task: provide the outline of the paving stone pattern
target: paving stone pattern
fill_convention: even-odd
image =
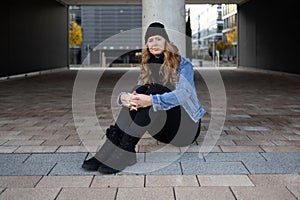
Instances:
[[[300,199],[300,193],[300,79],[298,75],[264,73],[237,69],[222,69],[220,72],[225,86],[227,103],[225,123],[222,132],[216,135],[207,132],[211,119],[211,102],[208,88],[202,76],[210,72],[200,68],[195,73],[195,80],[198,96],[207,112],[202,121],[201,133],[196,142],[187,148],[161,144],[146,134],[137,145],[138,163],[115,175],[103,175],[97,172],[88,172],[81,169],[82,161],[93,154],[105,141],[105,129],[114,123],[120,109],[115,103],[118,92],[131,88],[138,74],[138,70],[105,70],[97,86],[95,97],[96,118],[87,109],[90,104],[84,104],[76,111],[83,117],[74,121],[72,109],[72,94],[77,72],[68,70],[39,75],[0,81],[0,199],[140,199],[230,199]],[[85,72],[92,75],[90,80],[97,78],[97,71]]]

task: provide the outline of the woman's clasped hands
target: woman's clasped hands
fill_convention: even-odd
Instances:
[[[152,104],[152,100],[151,96],[147,95],[141,94],[136,93],[136,91],[131,92],[133,93],[125,93],[121,95],[121,100],[122,104],[130,109],[130,111],[134,110],[137,111],[138,109],[138,108],[151,106]]]

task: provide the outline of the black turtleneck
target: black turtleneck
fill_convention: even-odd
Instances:
[[[160,68],[164,61],[164,54],[162,54],[158,56],[151,55],[149,61],[149,67],[151,71],[151,77],[154,83],[162,84],[163,76],[160,74],[159,73]]]
[[[151,77],[154,83],[160,84],[163,85],[163,75],[159,73],[160,68],[164,61],[164,54],[160,54],[159,56],[155,56],[151,54],[149,61],[148,60],[150,71],[151,69]],[[169,80],[165,86],[172,90],[171,88],[173,88],[170,83]]]

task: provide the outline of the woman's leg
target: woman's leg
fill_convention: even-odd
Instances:
[[[177,146],[187,146],[191,144],[196,140],[200,133],[201,120],[197,123],[196,123],[190,118],[188,114],[184,109],[183,107],[178,106],[167,111],[167,120],[163,128],[157,133],[153,132],[150,129],[150,134],[156,139],[161,142],[169,144],[169,143],[174,145]]]
[[[187,113],[180,114],[182,109],[178,106],[167,111],[160,111],[154,112],[152,107],[141,108],[137,111],[129,111],[129,109],[125,107],[122,108],[116,121],[115,126],[118,130],[116,134],[118,139],[117,145],[108,141],[104,143],[108,143],[110,145],[103,146],[97,153],[95,157],[111,167],[103,168],[102,172],[109,173],[114,173],[124,168],[129,165],[129,162],[133,164],[136,160],[135,153],[135,146],[147,130],[156,140],[166,143],[170,143],[179,146],[186,146],[193,142],[199,134],[199,131],[195,133],[195,123],[188,120],[184,120],[187,118]],[[143,86],[136,90],[138,93],[153,94],[161,94],[170,90],[160,85],[156,84],[147,89]],[[108,153],[111,155],[112,149],[117,149],[116,156],[109,156],[108,160],[107,162]],[[123,161],[122,158],[132,158]],[[112,148],[103,148],[103,147],[111,146]],[[197,136],[193,135],[194,132]],[[123,165],[119,164],[123,162]]]
[[[98,170],[102,173],[109,174],[118,172],[122,170],[128,166],[134,164],[136,161],[135,147],[144,133],[150,129],[158,131],[163,127],[167,116],[165,111],[160,111],[154,112],[152,107],[148,107],[144,108],[139,108],[138,111],[129,111],[129,109],[124,109],[122,108],[119,116],[115,124],[120,128],[123,133],[123,135],[120,142],[114,150],[114,151],[107,160],[103,161],[105,165],[100,166]],[[165,93],[159,86],[152,86],[150,91],[150,87],[145,94],[148,92]]]
[[[169,113],[163,112],[154,112],[151,106],[150,108],[146,108],[136,113],[135,117],[130,125],[124,130],[124,134],[118,146],[111,155],[104,163],[105,165],[99,167],[98,171],[105,174],[109,174],[116,173],[135,163],[136,161],[135,147],[138,142],[145,132],[148,131],[156,139],[165,143],[170,143],[177,146],[187,146],[196,140],[199,123],[194,123],[191,119],[187,120],[185,118],[185,114],[180,114],[180,107],[176,107],[171,109]],[[144,118],[151,119],[146,121]]]
[[[98,150],[94,157],[84,161],[82,165],[82,168],[89,170],[96,171],[102,164],[103,166],[103,161],[104,161],[109,157],[110,153],[114,150],[115,146],[119,144],[120,140],[122,137],[120,130],[118,127],[112,125],[107,129],[106,130],[106,136],[107,138],[103,145],[101,146],[100,150]]]
[[[122,108],[116,121],[116,124],[125,132],[135,137],[142,137],[143,134],[149,129],[153,127],[157,129],[163,127],[163,122],[166,121],[166,111],[160,111],[154,112],[152,108],[153,107],[147,107],[145,108],[139,108],[138,111],[131,111],[130,112],[128,108]],[[141,86],[134,90],[140,94],[148,94],[146,95],[155,94],[162,94],[170,91],[169,89],[161,85],[157,84],[152,84],[154,85],[145,86]]]
[[[116,123],[123,131],[130,135],[134,137],[141,138],[147,130],[153,137],[159,141],[166,143],[170,143],[179,146],[186,146],[194,142],[199,135],[200,131],[201,123],[201,119],[197,124],[193,121],[183,107],[177,106],[167,111],[156,111],[155,113],[152,107],[141,108],[137,111],[131,111],[127,108],[122,108],[122,109]],[[171,90],[159,84],[155,84],[148,88],[148,89],[143,86],[139,88],[143,88],[138,92],[140,93],[151,94],[161,94],[165,92],[169,92]],[[139,89],[135,90],[138,91]]]
[[[124,134],[120,127],[116,124],[110,126],[106,131],[106,140],[105,142],[97,152],[94,157],[84,161],[82,165],[82,168],[89,170],[97,170],[110,155],[119,144],[121,139],[123,138]],[[124,107],[123,107],[118,117],[117,122],[123,127],[125,127],[132,122],[132,119],[134,119],[136,112],[130,112],[128,108]],[[137,91],[140,93],[145,93],[148,88],[147,88],[143,86],[136,86],[131,90],[133,91]]]

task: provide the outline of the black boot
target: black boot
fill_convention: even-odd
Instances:
[[[138,142],[139,142],[140,138],[134,137],[127,134],[123,132],[123,136],[118,146],[110,156],[98,169],[98,171],[104,174],[111,174],[119,172],[126,168],[128,166],[135,164],[137,161],[135,147]]]
[[[100,150],[97,152],[95,156],[83,162],[82,167],[83,168],[87,170],[96,171],[102,164],[103,166],[103,161],[107,159],[114,150],[115,147],[119,144],[122,137],[123,137],[123,133],[124,132],[120,131],[119,127],[111,125],[106,131],[106,136],[107,138],[105,142],[102,146]]]
[[[96,171],[102,164],[99,160],[94,157],[93,157],[89,159],[84,161],[82,165],[82,168],[86,170],[92,171]]]

